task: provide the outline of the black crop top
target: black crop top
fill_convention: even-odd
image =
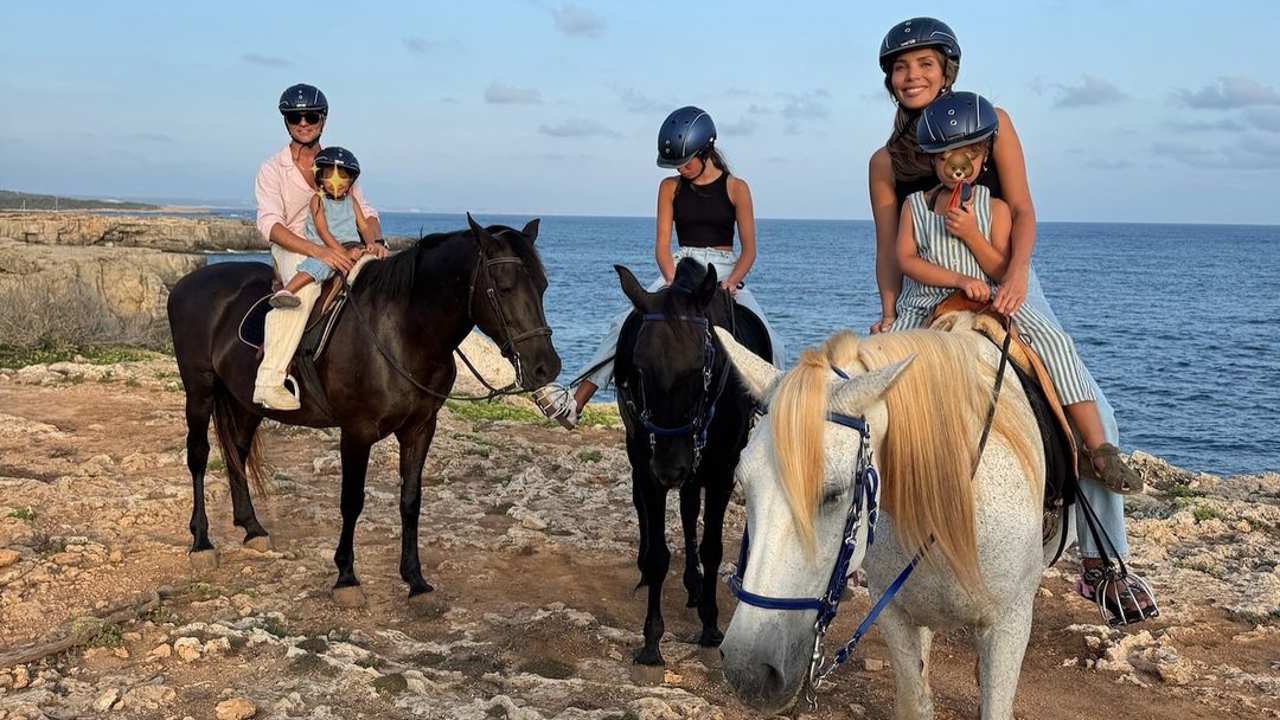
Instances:
[[[719,178],[705,185],[696,185],[684,178],[680,178],[673,202],[673,212],[678,244],[683,247],[731,247],[733,243],[736,215],[735,208],[730,200],[727,188],[729,173],[725,172]]]

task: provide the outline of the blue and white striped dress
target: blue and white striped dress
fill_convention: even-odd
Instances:
[[[1037,310],[1024,303],[1013,318],[1022,337],[1039,353],[1053,382],[1060,400],[1064,405],[1096,400],[1071,337]],[[964,243],[945,228],[945,217],[932,211],[925,192],[916,192],[906,198],[911,210],[917,253],[921,259],[938,266],[989,283],[994,294],[994,283],[982,270],[976,258]],[[897,318],[890,329],[895,331],[924,327],[937,306],[957,290],[950,288],[926,285],[904,275],[902,289],[896,305]],[[979,231],[989,239],[991,231],[990,193],[987,187],[974,184],[972,202]]]

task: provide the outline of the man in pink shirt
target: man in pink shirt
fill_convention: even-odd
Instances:
[[[286,283],[296,273],[298,265],[308,257],[314,257],[351,278],[358,254],[341,252],[309,241],[304,235],[310,200],[317,192],[313,170],[314,159],[321,148],[319,141],[328,112],[328,101],[320,90],[311,85],[299,84],[287,88],[281,96],[279,106],[291,143],[261,164],[255,182],[258,230],[270,241],[274,267],[279,277]],[[263,356],[255,383],[253,401],[269,409],[292,410],[300,409],[300,401],[284,386],[287,369],[303,333],[310,311],[320,294],[320,283],[311,283],[296,293],[302,304],[299,308],[270,310],[266,318]],[[365,213],[372,237],[381,238],[381,231],[377,211],[365,200],[358,182],[351,192]],[[372,257],[386,257],[386,247],[375,243],[367,252]]]

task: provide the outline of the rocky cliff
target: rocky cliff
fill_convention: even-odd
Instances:
[[[0,237],[35,245],[129,247],[185,253],[231,250],[267,250],[267,243],[250,221],[199,216],[195,217],[181,217],[76,213],[0,213]]]

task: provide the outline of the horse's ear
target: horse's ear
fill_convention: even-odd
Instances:
[[[624,266],[615,264],[614,268],[619,276],[622,289],[635,308],[643,312],[647,312],[653,304],[654,294],[647,291],[640,283],[632,272]]]
[[[762,402],[771,394],[782,374],[780,370],[736,341],[731,333],[723,328],[715,327],[714,331],[748,393],[754,400]]]
[[[532,245],[534,243],[538,235],[540,224],[540,218],[534,218],[523,228],[522,233],[529,241]]]
[[[856,417],[862,415],[876,403],[915,358],[914,353],[900,361],[886,367],[855,375],[848,380],[839,383],[833,391],[829,402],[832,408],[844,414]]]
[[[705,308],[709,306],[714,297],[719,285],[719,281],[717,276],[717,272],[714,266],[709,264],[706,270],[705,276],[694,294],[695,305],[700,308]]]
[[[469,212],[466,215],[469,227],[482,251],[491,253],[496,252],[493,236],[484,228],[476,222]]]

